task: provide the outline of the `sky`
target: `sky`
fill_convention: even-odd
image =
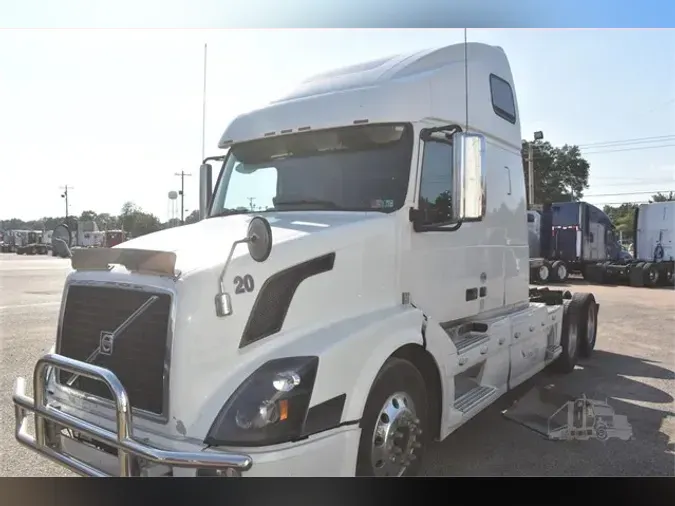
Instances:
[[[180,170],[193,174],[185,179],[185,213],[198,208],[198,176],[202,150],[203,44],[208,43],[206,156],[219,154],[217,142],[230,121],[239,114],[261,106],[286,93],[307,76],[339,67],[402,52],[462,42],[462,29],[428,29],[196,30],[138,30],[34,30],[0,30],[0,220],[16,217],[28,220],[65,214],[62,186],[69,185],[70,213],[79,215],[84,209],[117,214],[125,201],[132,201],[165,222],[170,216],[168,192],[180,190]],[[529,138],[540,129],[553,145],[578,144],[590,165],[590,185],[585,200],[598,205],[647,200],[652,192],[675,190],[675,30],[634,30],[468,29],[468,40],[502,46],[510,59],[519,105],[523,137]]]

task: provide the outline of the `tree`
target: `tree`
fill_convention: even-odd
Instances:
[[[633,240],[634,219],[634,215],[637,205],[630,203],[625,203],[618,206],[611,206],[605,205],[603,210],[607,215],[615,226],[621,233],[623,238],[627,240]]]
[[[560,202],[578,200],[583,197],[583,191],[588,188],[588,181],[590,164],[582,157],[578,146],[565,145],[561,147],[555,147],[548,142],[536,141],[533,144],[534,158],[534,185],[535,203],[539,204],[549,202]],[[527,158],[530,142],[522,140],[522,155],[526,186],[529,182]]]
[[[124,230],[130,233],[131,237],[136,237],[160,230],[162,226],[158,218],[151,214],[143,212],[141,208],[132,202],[126,202],[122,207],[119,219]]]
[[[672,192],[672,191],[667,194],[664,194],[660,192],[656,194],[651,197],[650,203],[673,201],[675,200],[675,198],[674,192]]]
[[[193,210],[185,219],[185,224],[190,224],[195,223],[199,221],[199,211],[197,210]]]

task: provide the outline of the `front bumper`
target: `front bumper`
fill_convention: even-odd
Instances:
[[[252,458],[247,454],[235,452],[190,452],[162,450],[148,445],[134,438],[131,408],[127,393],[118,378],[110,370],[55,354],[48,354],[39,359],[34,370],[34,399],[25,394],[25,379],[17,378],[13,399],[15,410],[15,436],[20,443],[83,476],[103,477],[116,476],[126,477],[141,476],[141,468],[152,464],[174,468],[211,469],[224,471],[226,476],[237,475],[252,468]],[[100,381],[106,384],[112,393],[116,408],[116,432],[100,427],[47,404],[46,400],[48,372],[58,369]],[[78,433],[117,450],[119,473],[113,473],[108,469],[101,469],[65,450],[63,428]],[[35,436],[29,435],[27,427],[27,416],[33,412],[35,421]]]

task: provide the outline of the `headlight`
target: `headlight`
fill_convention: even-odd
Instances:
[[[296,439],[302,434],[318,367],[318,357],[291,357],[273,360],[266,363],[249,376],[234,393],[223,407],[214,421],[204,441],[208,445],[260,446],[276,444]]]

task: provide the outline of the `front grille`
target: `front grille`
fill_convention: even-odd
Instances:
[[[85,362],[101,343],[101,331],[113,332],[153,295],[159,298],[115,339],[111,355],[100,354],[92,363],[108,369],[118,377],[128,394],[132,407],[159,415],[164,413],[164,374],[171,306],[171,296],[164,293],[156,293],[112,287],[71,285],[68,291],[59,342],[59,354]],[[113,399],[105,383],[80,376],[72,385],[74,389],[103,398]],[[70,379],[71,373],[59,370],[58,382],[64,384]]]

